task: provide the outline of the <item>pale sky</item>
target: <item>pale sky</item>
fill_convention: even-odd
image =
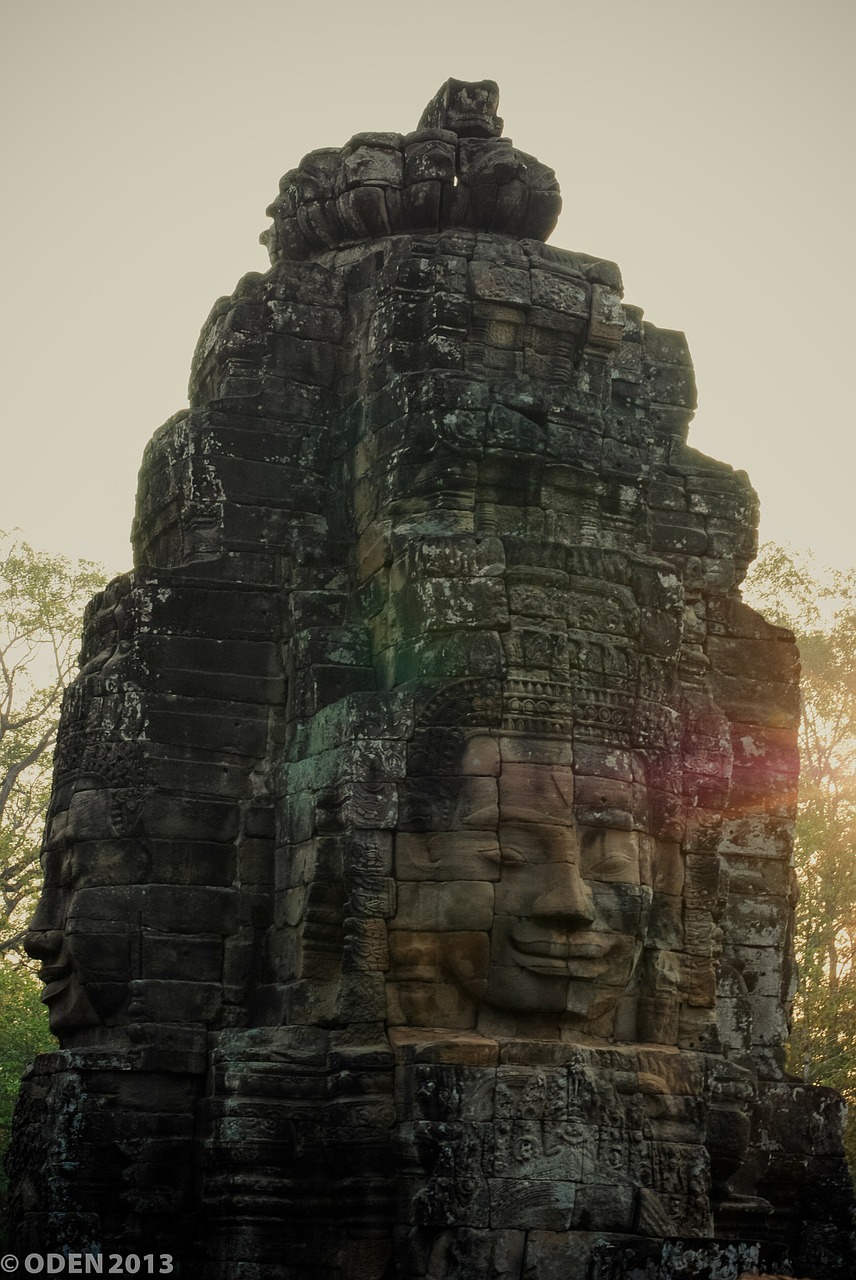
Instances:
[[[213,303],[247,271],[268,268],[257,239],[281,175],[314,147],[343,145],[355,132],[413,130],[426,102],[446,78],[498,80],[506,137],[557,170],[566,207],[551,243],[616,260],[624,273],[626,296],[657,325],[685,330],[696,367],[701,402],[689,442],[749,473],[762,501],[762,536],[813,549],[821,562],[854,564],[853,493],[856,477],[852,390],[854,371],[854,46],[856,7],[851,0],[505,0],[414,3],[377,0],[0,0],[0,131],[5,192],[2,209],[2,494],[0,527],[18,526],[35,547],[101,560],[111,573],[130,567],[129,531],[139,458],[154,429],[186,403],[187,374],[198,331]]]

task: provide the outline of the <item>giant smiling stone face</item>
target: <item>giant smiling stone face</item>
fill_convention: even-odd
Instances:
[[[118,837],[113,792],[98,778],[82,778],[65,794],[58,794],[46,831],[42,860],[45,878],[42,893],[24,944],[29,955],[40,962],[40,976],[45,985],[41,999],[49,1009],[51,1031],[69,1042],[67,1033],[117,1020],[128,1001],[129,983],[135,975],[135,941],[139,932],[146,854],[140,841]]]
[[[505,737],[518,759],[496,764],[502,738],[477,734],[469,739],[462,758],[451,807],[438,802],[433,829],[396,835],[397,914],[391,923],[393,969],[401,1020],[419,1025],[468,1025],[480,1006],[518,1017],[549,1016],[563,1026],[603,1031],[630,984],[645,938],[652,891],[637,831],[581,827],[573,815],[574,783],[571,766],[556,759],[566,753],[556,741]]]

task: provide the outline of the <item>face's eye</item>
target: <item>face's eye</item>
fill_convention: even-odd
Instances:
[[[59,879],[62,888],[70,891],[77,887],[80,871],[79,858],[73,850],[66,849],[61,859]]]
[[[624,881],[634,878],[636,867],[635,862],[625,855],[617,854],[608,854],[594,861],[587,869],[587,877],[597,880],[612,881]]]
[[[502,855],[498,843],[494,842],[475,843],[470,846],[467,851],[468,855],[474,858],[479,857],[495,866],[501,864],[502,860]]]
[[[76,860],[64,840],[58,840],[45,849],[41,859],[46,887],[57,888],[68,891],[74,887],[77,874]]]
[[[502,852],[500,860],[502,866],[508,868],[516,868],[528,865],[525,857],[516,850],[506,850]]]
[[[515,867],[528,865],[528,859],[523,852],[512,844],[507,844],[503,842],[500,851],[499,860],[502,866],[507,867]]]
[[[591,880],[611,883],[638,884],[640,880],[640,859],[637,833],[590,830],[584,833],[582,840],[582,861],[584,878]]]
[[[431,865],[456,864],[462,859],[474,859],[483,858],[494,863],[500,863],[500,852],[495,833],[487,831],[469,831],[465,830],[445,831],[432,835],[427,841],[427,856]]]

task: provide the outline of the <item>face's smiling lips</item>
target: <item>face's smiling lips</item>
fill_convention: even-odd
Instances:
[[[40,998],[41,1002],[47,1004],[54,999],[66,989],[70,983],[73,975],[72,966],[68,963],[51,965],[41,965],[38,976],[45,985]]]
[[[511,954],[515,962],[522,968],[549,976],[574,977],[589,980],[599,977],[606,969],[606,955],[610,949],[609,940],[600,935],[589,932],[577,932],[559,936],[538,934],[527,936],[528,930],[510,934],[509,941]]]

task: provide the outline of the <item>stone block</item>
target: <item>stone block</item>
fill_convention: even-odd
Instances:
[[[708,549],[708,536],[702,527],[694,527],[689,522],[691,517],[675,512],[676,520],[666,519],[671,513],[659,512],[657,521],[654,526],[654,534],[653,547],[656,552],[676,553],[694,556],[704,555]]]
[[[728,937],[741,945],[782,948],[790,916],[789,905],[785,899],[769,896],[765,899],[744,895],[729,895],[723,925]]]
[[[235,844],[222,844],[211,841],[156,840],[147,841],[149,854],[147,878],[162,884],[205,885],[215,887],[228,887],[233,884],[237,867],[237,850]],[[127,857],[124,865],[129,866]]]
[[[472,261],[469,270],[470,285],[474,298],[486,301],[492,301],[521,306],[528,306],[531,300],[529,271],[485,262]]]
[[[692,366],[661,364],[648,368],[645,383],[646,389],[652,400],[663,404],[694,409],[697,404],[697,392],[694,374]]]
[[[189,981],[158,978],[147,978],[131,982],[132,1013],[144,1020],[172,1023],[209,1023],[215,1020],[221,1006],[223,997],[220,982]]]
[[[650,860],[651,868],[651,880],[655,891],[667,894],[683,894],[685,869],[680,846],[676,843],[660,841],[650,843],[642,841],[644,866],[645,853]]]
[[[443,537],[421,537],[414,543],[409,540],[396,551],[396,558],[390,580],[391,587],[396,591],[411,579],[464,577],[497,577],[502,575],[505,562],[503,545],[500,539],[487,535],[456,534]]]
[[[500,880],[500,847],[495,829],[481,831],[476,829],[459,832],[437,832],[430,834],[400,831],[396,838],[396,876],[401,881],[436,881],[445,883],[460,878],[468,882]]]
[[[592,283],[591,306],[587,336],[588,342],[595,347],[610,351],[619,345],[623,337],[625,320],[619,292],[611,287],[601,283]],[[661,398],[652,394],[653,399]]]
[[[399,1084],[408,1114],[427,1120],[467,1120],[487,1122],[492,1121],[495,1074],[493,1068],[478,1068],[439,1063],[406,1066],[399,1069]]]
[[[460,881],[456,883],[439,883],[421,880],[401,883],[398,894],[398,908],[394,923],[395,928],[448,932],[464,930],[471,931],[488,930],[492,925],[494,906],[494,890],[492,884],[485,880]]]
[[[522,1275],[524,1280],[566,1280],[570,1276],[587,1274],[593,1252],[603,1246],[602,1236],[576,1230],[572,1232],[560,1231],[532,1230],[527,1233]]]
[[[537,821],[567,827],[572,810],[575,782],[573,772],[569,767],[559,764],[546,766],[526,763],[503,762],[499,780],[499,807],[503,822],[521,820],[519,815],[526,814],[530,822],[534,813]]]
[[[682,947],[684,939],[681,898],[672,895],[655,894],[650,909],[646,939],[649,943],[670,950],[677,950]]]
[[[697,854],[688,854],[685,861],[684,900],[689,908],[712,911],[716,906],[721,891],[720,884],[720,863],[718,858]]]
[[[426,1026],[438,1022],[447,1034],[451,1030],[474,1030],[476,1023],[476,1005],[474,1000],[467,998],[458,987],[448,983],[423,981],[417,982],[397,981],[393,978],[386,984],[386,1022],[390,1029],[411,1026]]]
[[[233,889],[202,886],[165,885],[149,885],[140,890],[144,923],[147,928],[164,933],[193,934],[198,931],[200,921],[205,921],[205,932],[226,935],[233,933],[237,922],[237,896]]]
[[[590,301],[591,287],[581,280],[573,276],[544,271],[533,268],[531,275],[531,300],[534,305],[549,308],[558,312],[579,317],[588,320],[590,309]]]
[[[507,624],[509,607],[503,583],[488,578],[460,579],[436,578],[409,582],[395,597],[395,608],[399,625],[404,636],[458,627],[464,628],[493,629]]]
[[[207,982],[219,982],[223,971],[223,940],[219,935],[208,938],[195,936],[146,933],[142,938],[141,973],[148,979],[173,979]]]

